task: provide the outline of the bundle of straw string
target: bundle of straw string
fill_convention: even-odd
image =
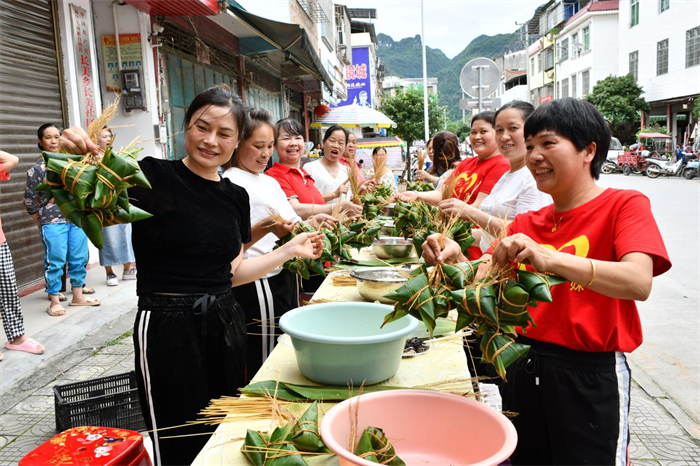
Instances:
[[[386,165],[387,161],[386,157],[374,157],[373,164],[374,162],[374,179],[377,184],[380,184],[381,179],[388,170]]]
[[[423,149],[419,149],[417,153],[417,167],[418,171],[423,171],[427,154]]]
[[[362,203],[359,193],[359,188],[360,184],[357,176],[357,172],[355,169],[356,166],[354,157],[348,157],[348,174],[349,186],[352,192],[352,202],[358,205]]]

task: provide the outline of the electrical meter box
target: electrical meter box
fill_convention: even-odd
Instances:
[[[121,71],[123,97],[122,98],[124,109],[128,111],[137,109],[146,110],[145,90],[143,86],[143,78],[141,69],[125,69]]]

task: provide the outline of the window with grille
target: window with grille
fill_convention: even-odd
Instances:
[[[633,77],[636,82],[638,78],[638,51],[634,51],[629,54],[629,72]]]
[[[578,32],[573,34],[572,35],[572,57],[575,58],[579,56],[580,54],[580,46],[577,47],[576,45],[578,42]]]
[[[556,98],[561,98],[561,81],[557,81],[556,86]]]
[[[631,12],[630,27],[633,27],[639,24],[639,10],[640,6],[639,4],[639,0],[631,0]]]
[[[582,84],[581,86],[582,96],[586,96],[590,91],[590,72],[591,71],[587,70],[581,73],[581,78]]]
[[[537,57],[538,61],[538,73],[543,71],[543,53],[539,53]]]
[[[668,57],[669,47],[668,38],[657,43],[657,75],[668,74]]]
[[[569,39],[567,38],[561,41],[560,54],[560,62],[563,62],[569,59]]]
[[[700,64],[700,26],[686,31],[686,68]]]
[[[660,13],[665,11],[669,9],[670,4],[670,0],[659,0],[659,7]]]
[[[534,57],[530,59],[531,69],[531,75],[534,75],[535,73],[535,59]]]
[[[570,79],[566,78],[561,81],[562,90],[561,88],[561,98],[564,98],[569,97],[569,80]]]
[[[590,28],[591,27],[587,26],[583,29],[583,37],[584,51],[586,51],[590,50]]]
[[[570,77],[571,83],[571,97],[577,97],[577,79],[576,75],[571,75],[571,79]]]

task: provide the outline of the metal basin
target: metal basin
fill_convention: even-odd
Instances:
[[[381,211],[382,215],[393,217],[394,215],[394,211],[395,203],[391,203],[384,206]]]
[[[394,231],[395,225],[396,224],[392,221],[388,221],[382,225],[381,228],[380,233],[381,231],[382,236],[392,236]]]
[[[383,237],[373,241],[372,250],[376,257],[381,259],[398,258],[406,258],[410,256],[413,249],[413,242],[401,237]]]
[[[401,287],[408,279],[408,273],[396,269],[392,267],[373,267],[353,270],[350,275],[356,279],[358,292],[363,298],[371,302],[377,301],[387,304],[393,304],[393,301],[384,296]]]

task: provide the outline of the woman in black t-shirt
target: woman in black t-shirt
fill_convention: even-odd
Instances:
[[[206,89],[193,100],[185,116],[186,128],[185,146],[188,156],[180,161],[166,161],[148,157],[139,162],[153,189],[131,188],[128,193],[134,204],[153,214],[153,217],[133,224],[133,246],[139,269],[137,288],[139,303],[134,332],[137,379],[143,413],[154,444],[154,464],[191,464],[209,437],[205,435],[195,435],[173,439],[162,439],[159,429],[181,425],[194,420],[211,399],[236,394],[238,388],[244,385],[244,369],[246,357],[246,332],[243,313],[230,288],[258,279],[292,257],[319,257],[322,249],[319,234],[305,234],[270,253],[253,259],[243,260],[243,244],[252,240],[248,196],[245,190],[220,177],[218,167],[230,159],[246,124],[246,115],[241,100],[227,85]],[[96,153],[97,147],[79,127],[65,130],[60,145],[70,153]],[[214,431],[214,426],[196,425],[181,428],[170,435],[194,434]]]

